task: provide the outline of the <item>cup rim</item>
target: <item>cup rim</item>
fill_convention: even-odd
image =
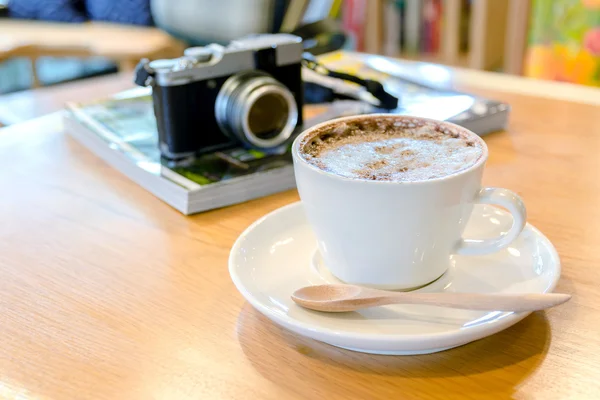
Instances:
[[[477,134],[466,128],[451,122],[421,117],[417,117],[406,115],[382,113],[374,113],[372,114],[362,114],[342,117],[324,121],[305,130],[299,135],[295,139],[292,146],[292,155],[294,160],[299,163],[320,174],[333,178],[345,181],[377,185],[421,185],[450,180],[477,169],[487,161],[488,157],[488,147],[484,140]],[[466,169],[462,169],[451,174],[436,178],[412,181],[367,180],[342,176],[323,170],[308,162],[305,158],[300,155],[300,144],[304,138],[316,130],[328,125],[332,125],[338,123],[349,120],[355,120],[376,118],[381,117],[404,119],[418,120],[437,123],[447,125],[466,133],[479,142],[482,148],[482,154],[478,160],[472,165]]]

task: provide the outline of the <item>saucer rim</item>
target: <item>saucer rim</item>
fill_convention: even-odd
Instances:
[[[228,263],[229,274],[238,291],[253,307],[273,321],[303,336],[308,336],[307,332],[320,336],[317,340],[328,343],[335,342],[341,339],[374,342],[381,344],[385,342],[396,342],[401,341],[406,345],[416,345],[424,349],[430,341],[432,345],[439,347],[440,343],[455,340],[458,333],[465,339],[469,338],[463,344],[497,333],[513,325],[528,316],[532,312],[503,312],[503,316],[497,319],[493,325],[484,324],[471,327],[462,327],[442,332],[415,334],[395,334],[385,333],[381,334],[365,333],[360,333],[344,330],[339,330],[323,327],[317,324],[311,324],[292,318],[288,315],[274,312],[246,290],[235,270],[235,259],[243,242],[250,233],[266,220],[292,209],[302,207],[302,201],[297,201],[278,208],[257,219],[240,234],[231,248]],[[562,268],[559,256],[555,247],[547,237],[530,223],[526,223],[525,229],[530,229],[537,235],[547,241],[549,245],[548,249],[555,266],[554,279],[544,291],[535,293],[549,293],[553,292],[561,276]],[[490,205],[482,205],[486,207],[492,207],[503,213],[510,214],[497,207]],[[461,344],[449,346],[455,347]]]

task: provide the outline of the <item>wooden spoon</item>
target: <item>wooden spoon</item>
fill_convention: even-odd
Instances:
[[[435,293],[411,292],[397,292],[373,289],[352,285],[331,284],[327,285],[308,286],[295,291],[291,297],[294,302],[303,307],[314,310],[328,312],[340,312],[353,311],[365,308],[393,304],[417,304],[474,310],[528,312],[549,308],[567,302],[572,296],[568,294],[552,293],[541,294],[531,293],[514,293],[489,294],[445,292]]]

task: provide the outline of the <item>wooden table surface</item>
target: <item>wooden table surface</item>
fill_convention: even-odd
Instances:
[[[234,240],[255,218],[298,199],[295,190],[186,218],[127,179],[66,135],[55,115],[0,129],[0,399],[297,399],[496,398],[595,399],[600,391],[600,107],[591,100],[583,103],[470,87],[466,88],[511,103],[513,110],[509,130],[485,137],[491,152],[483,183],[511,188],[523,197],[529,210],[529,221],[547,235],[557,248],[563,262],[563,275],[556,290],[574,295],[567,305],[534,314],[505,331],[473,343],[437,354],[418,356],[373,356],[342,350],[289,333],[255,312],[235,289],[227,273],[227,257]],[[521,80],[511,80],[513,87],[521,87]]]
[[[24,20],[2,19],[0,26],[0,59],[4,57],[52,55],[65,56],[100,56],[118,60],[138,60],[145,57],[151,58],[162,57],[177,57],[183,52],[184,44],[158,28],[101,22],[67,23],[59,23]]]
[[[131,75],[134,68],[138,61],[143,58],[153,59],[178,57],[182,54],[185,47],[184,43],[158,28],[92,21],[81,23],[60,23],[2,18],[0,22],[0,61],[16,57],[26,57],[33,61],[42,56],[67,57],[106,57],[118,63],[120,71],[127,71]],[[40,85],[36,69],[33,64],[31,69],[32,79],[32,85],[36,88]]]

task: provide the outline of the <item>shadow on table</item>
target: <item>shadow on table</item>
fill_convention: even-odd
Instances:
[[[343,373],[344,380],[360,379],[364,376],[368,377],[368,385],[373,388],[380,384],[388,388],[403,386],[406,395],[427,381],[429,387],[439,384],[440,389],[460,392],[462,380],[447,378],[477,375],[485,376],[485,382],[470,381],[470,388],[485,391],[510,393],[537,368],[544,358],[550,344],[551,334],[549,323],[544,312],[536,312],[517,324],[497,334],[463,346],[434,354],[411,356],[387,356],[358,353],[338,348],[296,335],[278,326],[246,304],[238,318],[237,333],[242,349],[254,368],[266,378],[277,384],[289,386],[289,376],[299,374],[308,385],[328,385],[321,390],[334,388],[335,384],[327,381],[327,375]],[[495,370],[498,375],[485,375]]]

